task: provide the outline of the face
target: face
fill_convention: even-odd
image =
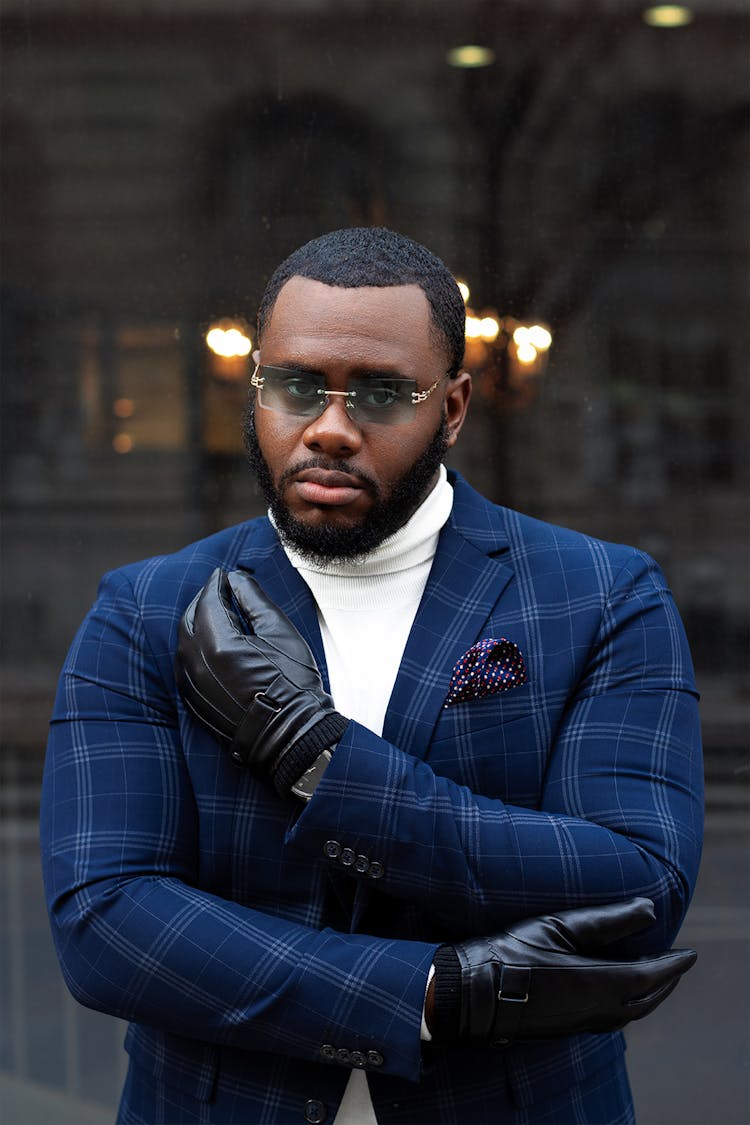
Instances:
[[[319,561],[365,555],[405,523],[435,483],[440,462],[459,434],[470,396],[470,376],[447,377],[448,354],[433,328],[428,300],[418,285],[341,289],[296,276],[283,286],[263,333],[257,358],[262,365],[293,368],[324,374],[328,390],[344,391],[354,375],[415,379],[418,390],[427,390],[437,378],[438,386],[426,400],[415,407],[412,418],[399,424],[358,423],[348,414],[343,397],[331,396],[323,413],[314,419],[285,414],[256,406],[248,420],[246,435],[249,454],[280,530],[303,553]]]

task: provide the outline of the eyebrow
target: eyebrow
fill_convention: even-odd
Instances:
[[[352,370],[351,376],[362,378],[367,378],[399,381],[404,380],[416,381],[414,377],[406,375],[400,370],[374,368],[366,366]],[[293,372],[298,371],[326,378],[328,373],[319,367],[300,361],[284,361],[265,365],[269,367]],[[263,368],[264,364],[261,362],[260,367]]]

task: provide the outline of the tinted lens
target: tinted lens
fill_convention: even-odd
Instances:
[[[261,407],[292,415],[312,417],[322,413],[327,402],[325,391],[325,376],[308,372],[263,366],[261,372],[263,383],[258,397]]]
[[[410,421],[414,413],[414,403],[412,397],[417,385],[415,380],[399,379],[385,379],[376,377],[365,376],[352,378],[349,383],[350,412],[355,420],[362,423],[376,423],[397,424]]]
[[[359,424],[379,423],[396,424],[410,421],[414,413],[413,395],[417,387],[415,380],[361,376],[350,379],[347,390],[346,406],[351,417]],[[327,391],[323,375],[300,370],[262,366],[260,372],[262,382],[259,390],[258,403],[263,408],[298,417],[316,417],[322,413],[329,400]]]

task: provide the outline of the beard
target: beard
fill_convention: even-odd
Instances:
[[[284,471],[277,487],[259,445],[254,423],[254,404],[250,404],[242,426],[248,460],[271,512],[280,537],[289,544],[305,559],[316,565],[324,565],[336,561],[352,561],[362,559],[403,526],[424,500],[448,449],[448,426],[444,416],[425,450],[418,456],[409,469],[398,478],[385,497],[376,481],[360,472],[345,461],[334,461],[314,455]],[[370,510],[359,525],[344,527],[326,524],[307,525],[291,513],[282,498],[284,482],[303,470],[310,468],[326,468],[357,476],[374,500]]]

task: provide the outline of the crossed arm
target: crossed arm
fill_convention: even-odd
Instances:
[[[355,722],[348,723],[311,802],[286,837],[289,848],[340,865],[341,853],[365,858],[348,869],[367,886],[376,865],[379,889],[420,907],[430,918],[463,936],[482,934],[515,918],[642,895],[656,902],[658,923],[628,948],[629,955],[659,951],[670,946],[688,904],[699,861],[702,830],[702,768],[698,711],[684,636],[669,595],[653,577],[650,561],[634,581],[629,573],[612,593],[584,676],[557,719],[546,709],[550,745],[538,808],[521,807],[470,789]],[[326,731],[334,712],[308,648],[288,621],[248,575],[215,572],[182,621],[180,686],[191,709],[256,774],[278,785],[291,758],[297,761],[296,777],[319,750],[309,729]],[[472,730],[467,709],[454,725],[439,724],[432,745],[450,743],[452,759],[493,757],[498,725]],[[535,750],[537,714],[529,724],[509,723],[507,735],[519,758]],[[309,746],[304,763],[298,747]]]
[[[388,1045],[386,1070],[413,1079],[420,1067],[419,1027],[425,983],[438,943],[389,940],[319,928],[300,907],[258,910],[217,893],[202,875],[210,842],[198,832],[207,804],[220,819],[227,793],[207,790],[200,780],[231,767],[218,756],[215,742],[188,720],[177,723],[174,691],[147,635],[144,615],[125,579],[110,581],[76,640],[62,680],[52,728],[44,786],[42,825],[46,882],[55,937],[64,973],[76,997],[85,1004],[196,1038],[315,1059],[321,1042],[359,1042],[366,1027],[369,1042]],[[552,809],[536,813],[473,794],[352,722],[347,729],[317,795],[300,816],[261,785],[256,812],[282,852],[318,873],[324,844],[335,835],[384,855],[382,887],[389,894],[455,918],[457,908],[471,917],[468,932],[487,934],[516,910],[519,915],[648,893],[656,901],[658,928],[628,948],[629,954],[665,948],[687,898],[680,865],[667,852],[685,849],[682,824],[690,822],[673,803],[655,797],[653,816],[639,811],[641,842],[613,827],[554,810],[555,795],[565,788],[564,751],[558,776],[551,770],[547,783]],[[691,802],[694,788],[670,775],[665,785]]]

